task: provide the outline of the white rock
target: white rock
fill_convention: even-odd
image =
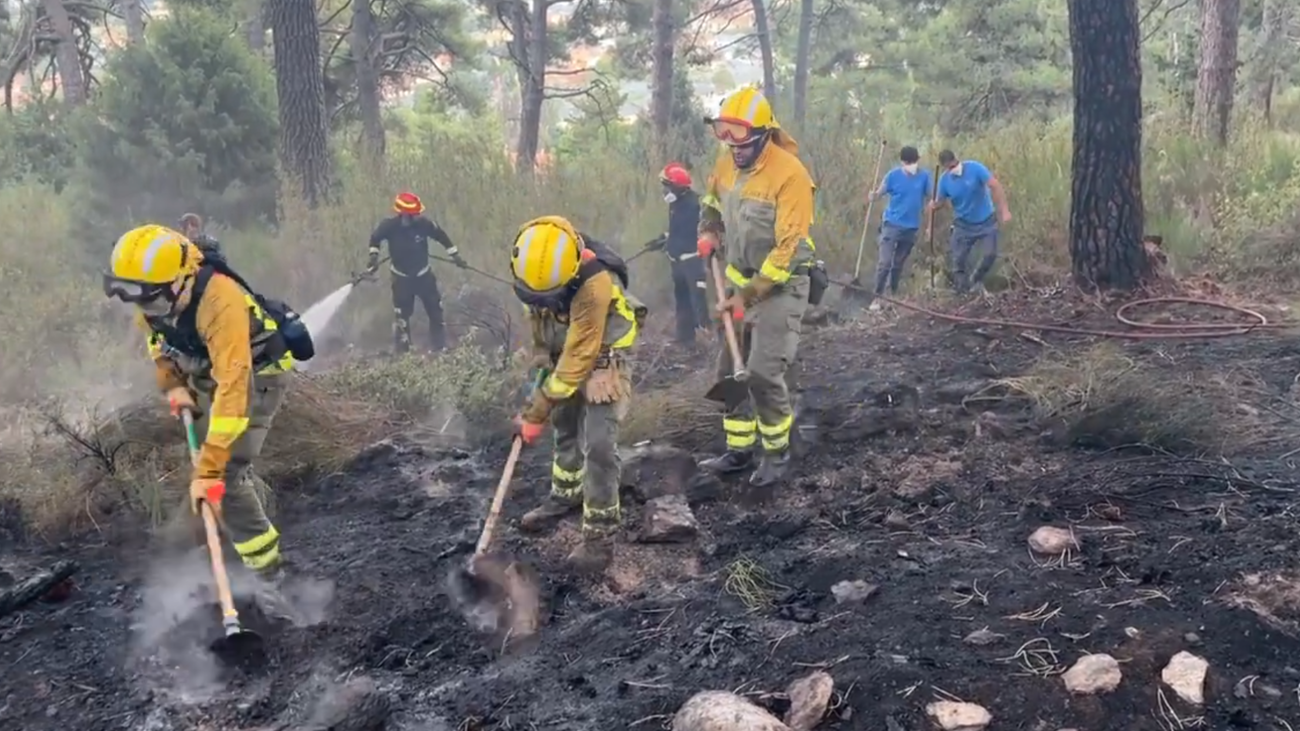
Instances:
[[[1094,694],[1110,692],[1116,689],[1122,680],[1121,669],[1116,659],[1106,654],[1091,654],[1081,657],[1063,676],[1065,686],[1070,692],[1080,694]]]
[[[977,704],[963,702],[945,701],[932,702],[926,706],[927,715],[944,731],[980,731],[990,724],[992,720],[991,714],[983,707]]]
[[[1208,672],[1208,663],[1205,659],[1185,651],[1179,651],[1162,671],[1161,677],[1164,683],[1168,685],[1187,703],[1199,705],[1204,704],[1204,682]]]
[[[672,494],[652,499],[647,502],[644,514],[641,540],[645,542],[663,543],[688,541],[697,535],[699,528],[698,523],[685,497],[681,495]]]
[[[784,720],[792,731],[810,731],[817,726],[826,714],[834,687],[833,677],[824,671],[818,671],[791,683],[787,690],[791,705]]]
[[[1071,531],[1051,526],[1044,526],[1035,530],[1028,539],[1029,547],[1036,553],[1051,555],[1059,555],[1071,549],[1077,549],[1078,545],[1074,536]]]
[[[672,718],[671,731],[791,731],[789,727],[758,706],[735,694],[723,691],[703,691],[691,697]]]
[[[837,604],[850,603],[861,603],[873,596],[878,590],[878,586],[859,579],[840,581],[831,587],[831,592],[835,599]]]

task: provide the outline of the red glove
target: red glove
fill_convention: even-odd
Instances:
[[[515,427],[514,431],[515,435],[521,439],[525,445],[530,445],[537,441],[541,436],[545,428],[545,424],[538,424],[527,421],[521,416],[516,416],[514,422]]]
[[[697,241],[697,252],[700,257],[707,259],[713,254],[717,244],[716,238],[712,234],[707,234],[699,237]]]

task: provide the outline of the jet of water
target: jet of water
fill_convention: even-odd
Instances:
[[[355,287],[354,283],[348,282],[308,308],[299,317],[317,343],[322,342],[322,338],[337,313],[341,308]],[[306,370],[304,363],[299,363],[296,367],[300,370]]]

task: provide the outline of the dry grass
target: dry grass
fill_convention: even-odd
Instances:
[[[103,416],[91,413],[72,418],[61,404],[49,403],[26,416],[26,433],[11,433],[0,448],[0,499],[17,507],[30,530],[40,537],[55,539],[100,525],[106,517],[119,513],[140,515],[156,527],[182,498],[189,461],[182,427],[168,415],[160,398],[150,396]],[[327,474],[339,470],[364,447],[393,436],[423,429],[415,414],[357,398],[338,389],[328,378],[295,375],[284,405],[275,420],[261,459],[254,464],[258,474],[275,485],[306,474]]]
[[[649,440],[658,442],[687,443],[694,436],[718,431],[721,424],[721,409],[717,404],[704,400],[703,396],[712,384],[714,375],[710,372],[694,372],[666,388],[638,390],[634,393],[627,413],[621,425],[621,442],[636,443]]]
[[[1056,428],[1058,435],[1071,445],[1092,448],[1111,448],[1142,445],[1176,453],[1218,453],[1235,446],[1250,443],[1256,431],[1249,415],[1236,408],[1238,402],[1229,387],[1199,374],[1138,361],[1126,355],[1120,345],[1107,341],[1078,354],[1054,353],[1041,359],[1025,375],[998,380],[997,385],[1029,400],[1037,417]]]

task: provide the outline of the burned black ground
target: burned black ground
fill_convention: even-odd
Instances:
[[[985,331],[909,318],[889,326],[837,326],[808,336],[800,379],[804,390],[799,475],[777,495],[753,495],[742,484],[681,481],[674,453],[646,450],[629,465],[625,500],[633,530],[645,496],[683,488],[702,523],[701,537],[691,546],[623,545],[609,579],[595,584],[566,577],[559,567],[574,532],[536,542],[504,530],[502,547],[538,567],[549,615],[536,647],[503,657],[489,639],[472,634],[442,585],[475,536],[506,447],[475,451],[398,442],[371,447],[349,470],[280,499],[279,522],[300,573],[335,583],[325,622],[277,632],[252,618],[271,638],[270,666],[257,673],[227,672],[206,693],[193,690],[181,672],[151,665],[138,649],[150,558],[141,545],[97,545],[94,540],[14,552],[5,559],[19,569],[74,555],[83,565],[73,598],[0,619],[0,716],[6,729],[45,730],[358,728],[421,731],[533,729],[658,729],[691,694],[704,689],[737,690],[780,710],[784,685],[813,668],[827,668],[838,685],[827,729],[925,729],[924,704],[951,695],[987,706],[998,729],[1155,729],[1177,727],[1159,712],[1159,669],[1179,649],[1203,655],[1211,665],[1205,709],[1188,708],[1166,691],[1183,723],[1201,716],[1207,729],[1286,729],[1300,721],[1300,603],[1271,575],[1291,570],[1300,542],[1295,510],[1300,488],[1291,464],[1274,456],[1154,455],[1133,450],[1084,451],[1048,437],[1017,399],[971,403],[967,397],[994,379],[1021,373],[1043,354],[1043,346],[1009,332]],[[1127,345],[1132,358],[1209,368],[1251,366],[1253,378],[1283,399],[1300,362],[1284,339]],[[1121,661],[1125,679],[1115,694],[1072,698],[1053,674],[1088,652],[1109,652]],[[1025,536],[1044,523],[1073,528],[1082,548],[1053,566],[1028,553]],[[544,492],[548,471],[545,449],[529,454],[506,512],[512,523]],[[857,578],[880,587],[862,604],[836,604],[830,587]],[[719,446],[714,434],[700,434],[670,446],[694,452]],[[216,630],[215,615],[188,636]],[[756,590],[737,597],[737,577]],[[983,628],[986,645],[963,639]]]

